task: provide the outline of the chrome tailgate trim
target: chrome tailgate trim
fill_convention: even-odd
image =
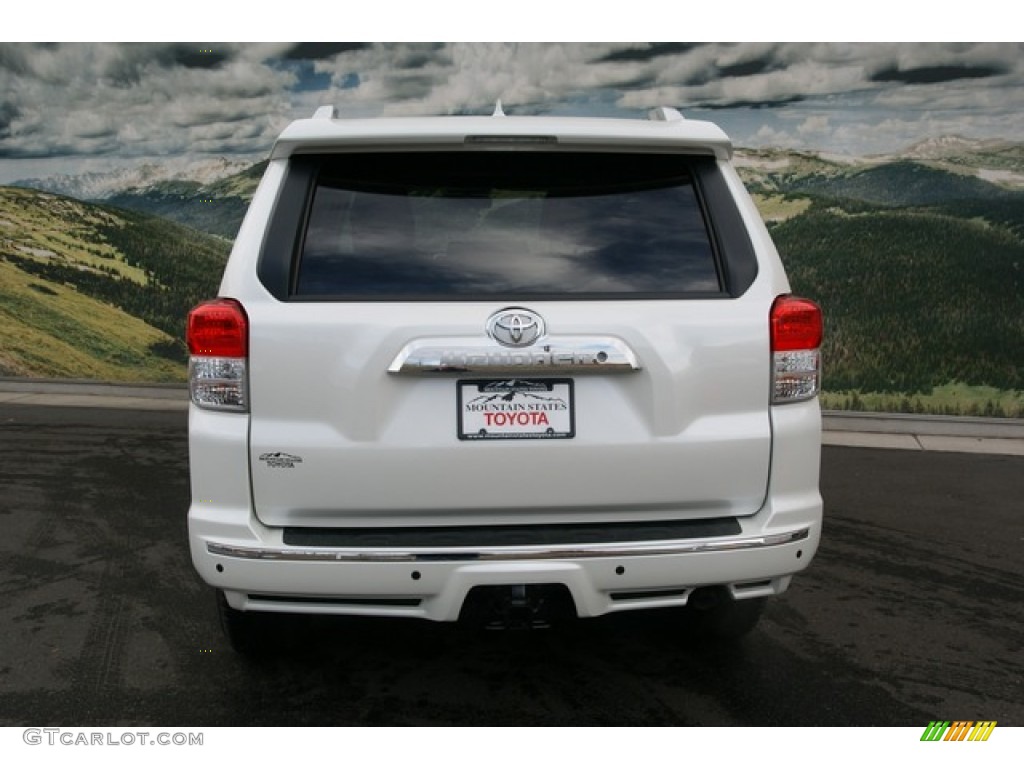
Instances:
[[[453,373],[510,374],[534,374],[631,373],[641,369],[636,355],[623,340],[609,336],[548,336],[532,346],[517,348],[505,346],[477,337],[425,338],[412,341],[400,351],[388,368],[389,374],[408,375],[423,375]]]

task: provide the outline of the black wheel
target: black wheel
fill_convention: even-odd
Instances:
[[[724,590],[711,593],[694,594],[686,608],[686,618],[688,627],[696,640],[736,641],[745,636],[756,627],[767,601],[766,598],[756,598],[735,600]]]
[[[257,656],[267,651],[265,630],[261,625],[265,624],[264,617],[257,613],[237,610],[229,605],[223,590],[216,590],[216,599],[219,621],[224,635],[232,649],[237,653],[248,656]]]

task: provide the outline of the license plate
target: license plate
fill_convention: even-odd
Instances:
[[[573,438],[575,434],[573,383],[571,379],[504,379],[467,381],[457,381],[458,435],[460,440]]]

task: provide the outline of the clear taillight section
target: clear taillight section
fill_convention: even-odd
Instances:
[[[248,355],[248,320],[242,305],[234,299],[216,299],[199,305],[189,312],[186,339],[190,353],[189,370],[189,385],[192,402],[201,408],[242,412],[248,411],[247,359]]]
[[[787,295],[778,297],[773,304],[770,317],[772,360],[772,404],[781,404],[804,401],[815,397],[819,393],[821,374],[820,348],[823,334],[823,322],[821,309],[812,301]]]

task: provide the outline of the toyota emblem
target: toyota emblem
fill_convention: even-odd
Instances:
[[[514,347],[522,347],[529,346],[545,334],[545,324],[542,318],[532,311],[521,308],[510,308],[499,311],[490,317],[486,325],[486,330],[489,336],[503,346]]]

